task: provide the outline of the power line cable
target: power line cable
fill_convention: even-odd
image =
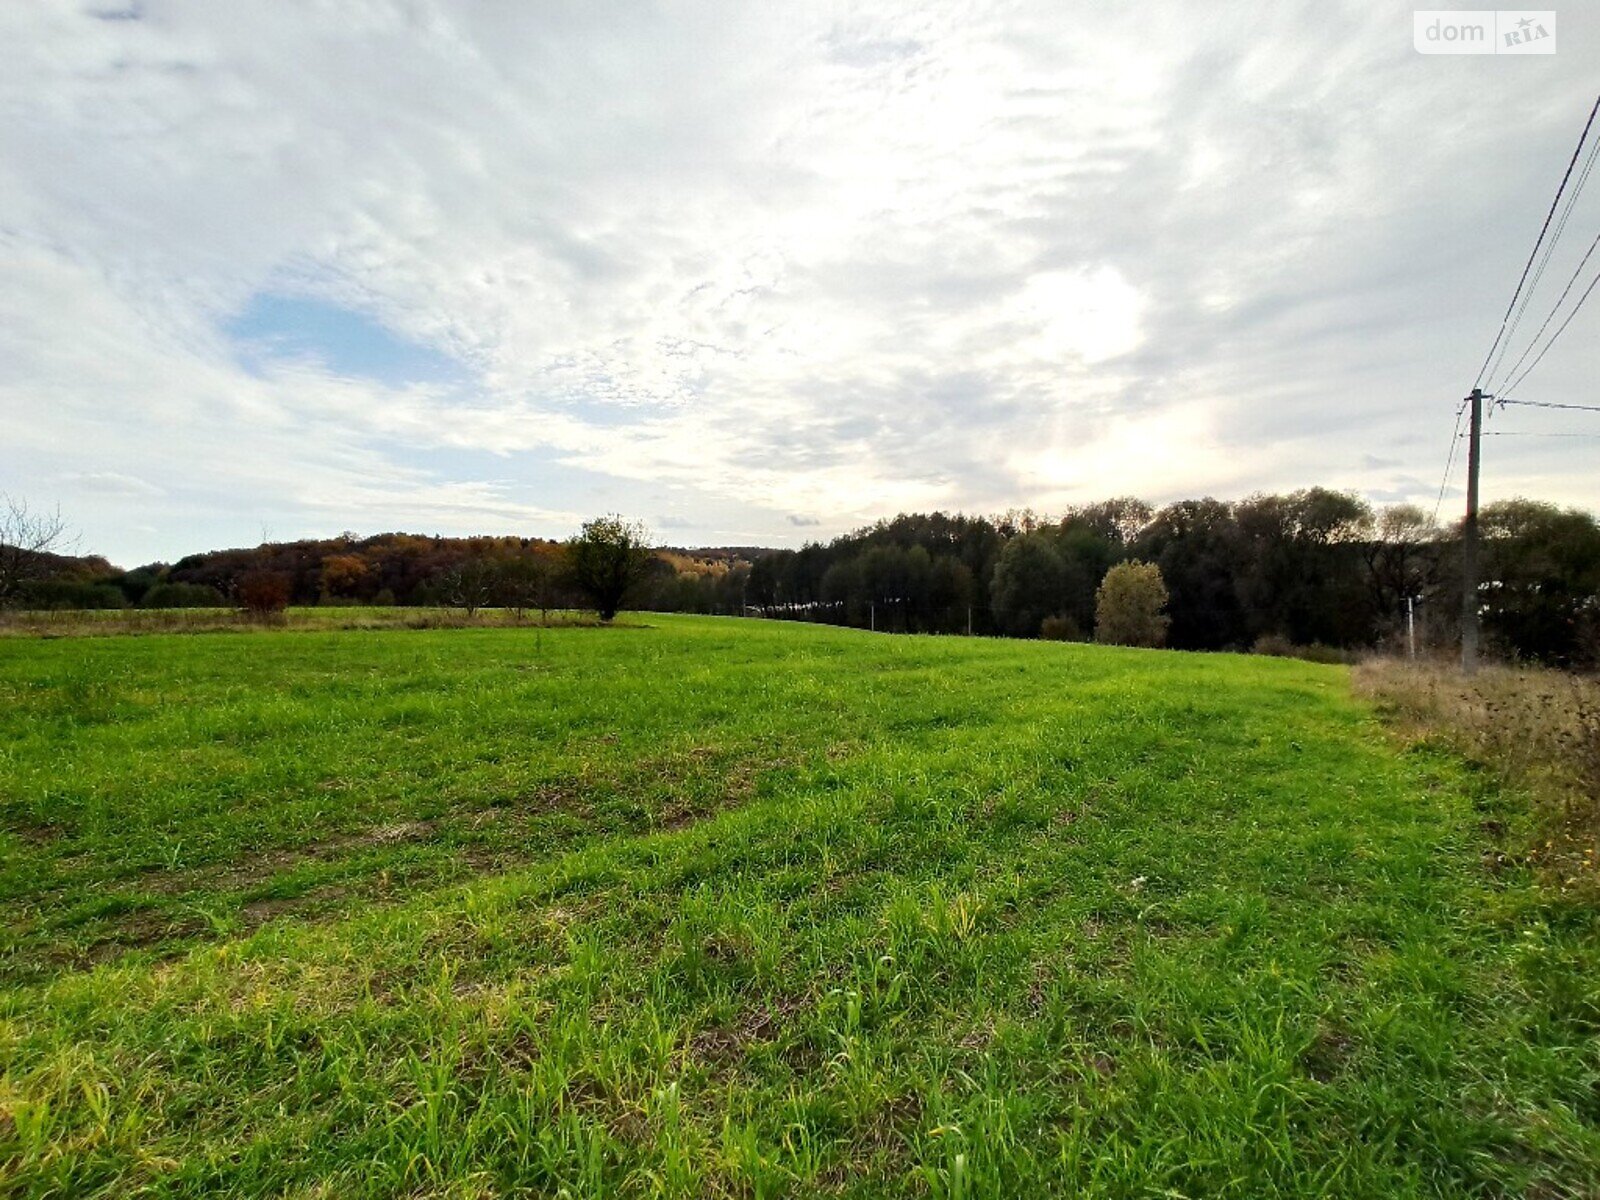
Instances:
[[[1583,433],[1516,431],[1480,431],[1480,437],[1503,436],[1515,436],[1550,438],[1600,439],[1600,433]]]
[[[1539,353],[1515,379],[1501,389],[1502,395],[1509,397],[1521,383],[1538,365],[1581,309],[1600,280],[1599,270],[1566,318],[1551,336]]]
[[[1600,405],[1579,404],[1509,399],[1505,399],[1495,402],[1501,405],[1513,405],[1555,409],[1589,411],[1600,412]]]
[[[1596,116],[1600,109],[1600,95],[1596,100],[1543,224],[1538,238],[1519,279],[1518,285],[1508,306],[1499,330],[1474,383],[1474,388],[1479,387],[1498,348],[1507,335],[1507,328],[1540,249],[1543,244],[1568,182],[1581,154]]]
[[[1446,465],[1433,512],[1431,523],[1436,524],[1453,467],[1461,434],[1461,422],[1469,401],[1463,400],[1457,409],[1454,428],[1450,442]]]
[[[1597,247],[1600,247],[1600,234],[1598,234],[1574,271],[1562,293],[1530,343],[1521,356],[1502,380],[1502,392],[1505,380],[1515,375],[1537,345],[1569,294]],[[1600,150],[1600,139],[1596,140],[1596,148]],[[1495,370],[1499,367],[1497,362]]]
[[[1583,169],[1575,184],[1568,193],[1566,202],[1529,281],[1524,295],[1516,310],[1494,362],[1488,373],[1488,380],[1492,381],[1499,371],[1511,347],[1513,339],[1561,240],[1577,201],[1587,182],[1600,152],[1600,136],[1592,141]],[[1501,380],[1502,385],[1516,370],[1515,365]],[[1533,348],[1531,344],[1523,354],[1524,359]],[[1574,277],[1582,272],[1581,263]],[[1592,248],[1583,258],[1586,263]],[[1485,390],[1492,390],[1491,382]]]

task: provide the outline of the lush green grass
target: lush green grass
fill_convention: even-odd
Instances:
[[[1405,752],[1349,694],[1344,669],[1288,661],[872,634],[755,622],[649,618],[650,628],[324,632],[0,642],[0,899],[7,929],[0,1006],[0,1193],[23,1195],[617,1195],[1592,1196],[1600,1186],[1600,937],[1589,909],[1544,898],[1516,864],[1485,870],[1497,792],[1437,752]]]

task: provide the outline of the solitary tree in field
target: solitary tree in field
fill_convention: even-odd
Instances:
[[[1164,645],[1169,621],[1162,611],[1169,599],[1158,566],[1134,560],[1118,564],[1108,571],[1096,595],[1096,640],[1102,643],[1134,646],[1155,647]]]
[[[0,494],[0,607],[14,601],[23,584],[46,573],[51,555],[64,552],[68,537],[67,528],[58,510],[47,511],[31,510],[24,500]]]
[[[276,620],[287,609],[292,593],[291,578],[284,573],[261,569],[245,572],[236,581],[232,591],[240,608],[253,619],[264,621]]]
[[[466,560],[450,571],[444,579],[443,598],[447,605],[465,610],[470,619],[479,609],[491,605],[495,599],[501,578],[499,564],[485,557],[474,557]]]
[[[567,572],[571,582],[590,602],[603,622],[612,620],[633,588],[645,577],[652,555],[648,532],[642,524],[626,521],[618,515],[607,515],[587,522],[578,535],[567,542],[564,548]]]

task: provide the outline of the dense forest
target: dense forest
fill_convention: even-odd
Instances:
[[[1377,512],[1354,495],[1315,488],[1284,495],[1257,495],[1235,503],[1209,499],[1179,501],[1158,509],[1128,497],[1086,505],[1053,520],[1015,511],[997,519],[940,514],[900,516],[823,545],[759,555],[750,567],[747,600],[760,613],[898,630],[1092,638],[1097,590],[1111,565],[1132,560],[1156,565],[1168,592],[1168,645],[1186,649],[1352,649],[1399,644],[1405,632],[1409,599],[1422,645],[1446,645],[1458,636],[1461,592],[1459,530],[1439,527],[1421,509],[1402,505]],[[1524,499],[1487,506],[1481,514],[1481,604],[1487,643],[1499,655],[1572,665],[1600,662],[1600,526],[1590,514]]]
[[[1130,497],[1083,505],[1052,519],[1022,509],[996,517],[912,513],[799,549],[655,549],[629,597],[630,608],[736,614],[848,624],[885,631],[1094,638],[1097,591],[1112,565],[1133,560],[1157,566],[1167,592],[1167,645],[1186,649],[1329,653],[1401,643],[1410,606],[1421,646],[1445,646],[1456,640],[1460,611],[1460,535],[1411,505],[1376,511],[1354,495],[1313,488],[1228,502],[1209,498],[1153,507]],[[196,555],[121,572],[102,559],[55,559],[17,594],[30,607],[173,607],[230,604],[265,577],[293,604],[449,605],[549,610],[585,602],[564,567],[562,543],[532,537],[449,538],[395,533],[273,544]],[[1490,505],[1482,512],[1481,603],[1487,647],[1502,656],[1581,666],[1600,664],[1600,526],[1591,514],[1524,499]]]

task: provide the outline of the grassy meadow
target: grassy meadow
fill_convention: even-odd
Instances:
[[[0,640],[0,1196],[632,1196],[1579,1197],[1600,1195],[1600,939],[1593,906],[1546,887],[1500,841],[1518,824],[1519,793],[1445,746],[1397,737],[1351,689],[1348,669],[1289,660],[916,636],[722,619],[632,616],[617,626],[317,629]]]

